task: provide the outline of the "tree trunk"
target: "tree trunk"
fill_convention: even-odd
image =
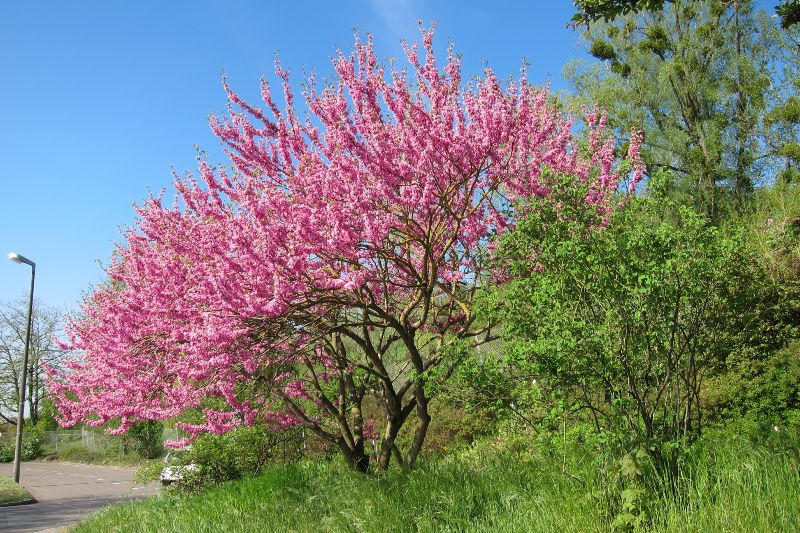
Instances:
[[[419,380],[415,386],[415,393],[417,417],[417,422],[413,440],[407,456],[406,463],[408,466],[412,466],[416,460],[424,442],[431,419],[428,409],[428,399],[425,394],[423,381]]]
[[[365,452],[363,440],[359,440],[353,448],[348,445],[344,438],[337,439],[337,445],[344,456],[350,468],[358,472],[365,473],[369,470],[370,457]]]

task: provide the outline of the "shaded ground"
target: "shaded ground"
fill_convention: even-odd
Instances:
[[[63,463],[27,462],[22,464],[20,484],[39,502],[34,504],[0,508],[0,532],[33,532],[71,524],[111,503],[154,494],[160,489],[156,482],[145,486],[133,484],[132,479],[134,469],[118,467]],[[13,476],[12,464],[0,464],[0,475]]]

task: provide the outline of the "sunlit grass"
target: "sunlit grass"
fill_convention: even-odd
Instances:
[[[22,501],[31,499],[31,495],[22,487],[10,478],[4,476],[0,476],[0,504],[4,504]]]
[[[590,495],[602,488],[592,467],[578,473],[583,483],[561,473],[562,465],[534,455],[513,453],[487,445],[424,464],[410,472],[393,471],[380,480],[351,472],[338,463],[310,462],[298,465],[270,467],[262,476],[229,483],[188,495],[165,493],[145,501],[114,506],[77,526],[77,532],[136,531],[208,532],[213,531],[288,531],[305,532],[340,531],[397,532],[472,531],[590,532],[610,531],[609,522]],[[709,446],[699,451],[682,480],[682,496],[656,495],[650,503],[651,520],[643,531],[795,531],[800,520],[800,483],[795,455],[742,446]]]

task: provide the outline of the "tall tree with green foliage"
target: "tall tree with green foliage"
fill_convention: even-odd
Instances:
[[[707,224],[707,220],[689,207],[658,196],[631,199],[626,208],[614,214],[607,228],[599,228],[594,214],[584,211],[575,201],[581,191],[565,194],[557,209],[539,206],[519,222],[515,230],[502,238],[497,260],[513,275],[511,281],[497,291],[496,299],[487,299],[486,312],[501,318],[508,346],[504,358],[483,364],[491,373],[493,365],[500,365],[506,378],[524,377],[519,390],[528,395],[532,386],[538,391],[542,407],[561,417],[582,412],[613,450],[626,452],[643,446],[671,477],[678,476],[678,450],[701,435],[703,415],[701,394],[704,380],[724,367],[728,350],[738,331],[752,330],[757,310],[748,308],[748,288],[764,275],[741,240]],[[652,186],[670,177],[659,173]]]
[[[608,112],[609,123],[621,133],[637,124],[645,133],[644,157],[650,173],[658,169],[671,170],[676,177],[676,194],[717,221],[728,208],[740,206],[758,184],[775,176],[792,159],[797,120],[793,114],[796,89],[782,82],[784,78],[795,76],[786,66],[791,54],[781,30],[765,12],[755,10],[751,0],[679,0],[667,2],[578,2],[578,20],[585,23],[582,32],[591,53],[599,62],[569,65],[565,75],[577,91],[577,105],[597,104]]]
[[[34,426],[38,422],[47,397],[45,385],[45,365],[57,369],[67,354],[65,350],[58,346],[55,339],[61,332],[63,313],[55,308],[47,306],[35,299],[33,311],[30,350],[28,361],[26,392],[26,414]],[[10,423],[16,416],[18,405],[27,320],[27,298],[0,303],[0,420]]]
[[[603,19],[608,22],[621,15],[662,9],[666,3],[675,0],[573,0],[577,10],[572,19],[573,25],[589,24],[591,22]],[[776,14],[781,20],[781,26],[786,29],[800,22],[800,0],[784,0],[775,7]]]

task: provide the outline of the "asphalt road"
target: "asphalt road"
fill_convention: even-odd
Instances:
[[[48,462],[27,462],[22,464],[20,478],[21,483],[38,502],[34,504],[0,508],[0,533],[36,532],[71,524],[111,503],[154,494],[159,490],[159,484],[137,485],[132,482],[133,469],[117,467]],[[13,477],[12,464],[0,464],[0,475]]]

